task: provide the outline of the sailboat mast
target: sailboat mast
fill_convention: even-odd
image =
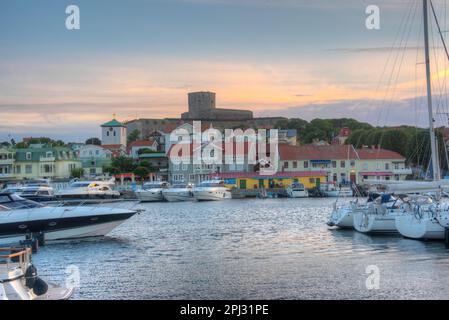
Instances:
[[[428,25],[428,0],[423,0],[424,33],[425,56],[426,68],[427,92],[428,115],[429,117],[429,128],[430,134],[432,167],[433,175],[433,179],[436,181],[440,180],[440,175],[439,162],[437,148],[434,126],[433,110],[432,103],[431,75],[430,66],[429,38]]]

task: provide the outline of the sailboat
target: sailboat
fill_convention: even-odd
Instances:
[[[407,238],[420,239],[445,239],[445,228],[449,226],[449,210],[440,200],[441,189],[440,180],[440,171],[437,146],[434,125],[432,101],[432,95],[429,46],[429,34],[428,29],[429,25],[428,18],[428,0],[423,0],[424,37],[426,71],[427,93],[427,100],[429,123],[429,128],[431,148],[431,159],[433,178],[433,183],[435,186],[436,202],[432,202],[422,205],[418,203],[410,205],[404,208],[403,214],[396,216],[395,225],[400,234]]]

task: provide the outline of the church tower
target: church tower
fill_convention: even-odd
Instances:
[[[127,129],[125,125],[115,119],[114,115],[114,119],[108,122],[101,125],[102,131],[102,145],[122,145],[126,147],[127,143]]]

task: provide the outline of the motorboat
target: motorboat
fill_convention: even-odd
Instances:
[[[17,196],[18,195],[26,199],[38,202],[42,202],[55,201],[58,199],[55,195],[53,188],[48,186],[36,186],[30,185],[28,186],[22,187],[20,191],[17,192]]]
[[[231,192],[227,189],[223,180],[208,180],[202,182],[196,187],[194,189],[194,198],[198,201],[217,201],[222,200],[231,199]]]
[[[0,248],[0,300],[68,300],[73,295],[75,288],[71,287],[65,288],[48,283],[38,276],[37,269],[31,262],[32,255],[31,248],[23,248],[9,247],[7,248]]]
[[[320,189],[324,196],[329,197],[352,197],[353,195],[353,191],[351,187],[352,186],[344,185],[338,185],[332,182],[327,182],[329,183],[321,183],[320,185]]]
[[[289,198],[307,198],[308,196],[308,192],[303,184],[298,182],[295,182],[289,186],[286,191]]]
[[[164,197],[162,193],[162,192],[170,187],[170,183],[163,181],[155,181],[151,182],[147,182],[143,184],[142,189],[134,191],[138,199],[142,202],[155,202],[164,201]]]
[[[0,244],[18,243],[35,238],[37,238],[41,241],[47,241],[102,236],[106,235],[116,227],[137,213],[137,210],[129,210],[117,208],[82,206],[50,207],[21,197],[16,194],[6,193],[0,193]]]
[[[374,194],[376,195],[371,195],[366,205],[357,208],[353,208],[353,222],[355,230],[364,233],[396,233],[398,232],[395,221],[397,216],[403,214],[402,206],[403,202],[403,198],[394,196],[390,194]]]
[[[114,189],[115,183],[113,180],[105,181],[101,181],[78,181],[71,183],[67,189],[63,189],[59,191],[55,194],[57,198],[61,200],[84,199],[115,199],[120,197],[120,192]]]
[[[193,191],[194,185],[190,183],[183,183],[179,184],[175,184],[169,188],[167,189],[163,189],[162,192],[163,198],[169,202],[190,201],[194,199],[193,195]]]

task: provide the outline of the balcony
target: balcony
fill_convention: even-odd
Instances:
[[[14,163],[14,159],[0,159],[0,165],[12,165]]]
[[[1,173],[0,175],[0,179],[7,179],[12,178],[15,176],[11,173]]]

